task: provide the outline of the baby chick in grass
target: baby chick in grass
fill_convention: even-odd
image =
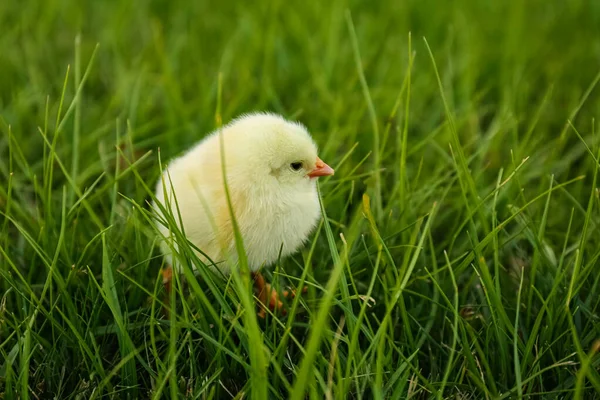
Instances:
[[[200,250],[197,255],[205,264],[227,276],[230,272],[230,265],[236,267],[238,258],[231,215],[227,200],[222,170],[222,159],[225,163],[226,180],[233,211],[243,242],[257,295],[261,303],[259,316],[265,317],[265,306],[285,313],[278,295],[264,279],[259,270],[264,266],[270,266],[279,259],[295,252],[305,243],[320,218],[320,209],[315,178],[334,174],[334,170],[317,156],[317,146],[304,126],[273,114],[255,113],[242,116],[209,135],[184,154],[170,163],[156,186],[156,199],[163,207],[152,204],[159,215],[157,226],[164,239],[160,245],[168,266],[163,272],[164,283],[170,291],[174,260],[172,249],[178,250],[177,243],[169,244],[172,232],[161,220],[165,220],[161,208],[171,215],[189,242]],[[224,155],[221,154],[221,142],[224,146]]]

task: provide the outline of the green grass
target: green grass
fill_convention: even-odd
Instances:
[[[600,398],[600,202],[598,194],[600,90],[600,4],[592,1],[382,1],[378,2],[312,1],[294,5],[278,0],[246,5],[242,2],[80,2],[61,0],[22,2],[5,0],[0,8],[0,393],[1,399],[202,398],[382,399],[387,398]],[[308,287],[308,293],[288,303],[289,316],[257,320],[243,273],[224,281],[203,267],[189,246],[181,246],[182,276],[176,279],[170,318],[165,318],[160,255],[148,205],[162,165],[212,130],[241,113],[266,109],[306,123],[320,146],[320,156],[336,169],[336,175],[319,183],[325,218],[303,251],[278,263],[268,274],[279,286]]]

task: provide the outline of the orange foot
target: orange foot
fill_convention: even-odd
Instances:
[[[170,314],[169,309],[171,305],[172,277],[173,279],[173,269],[171,265],[169,265],[162,270],[163,282],[164,286],[166,290],[166,294],[164,300],[164,305],[163,310],[168,320]]]
[[[172,288],[172,284],[173,270],[171,265],[169,265],[164,269],[162,271],[163,279],[163,283],[168,294],[170,295]]]
[[[257,315],[264,319],[266,315],[265,310],[267,305],[271,311],[280,311],[282,315],[286,315],[287,311],[283,308],[283,304],[278,293],[275,289],[272,289],[272,285],[266,282],[263,276],[258,272],[253,272],[252,276],[254,283],[255,292],[260,302],[259,306],[260,308]],[[285,290],[283,293],[283,297],[287,299],[293,299],[296,295],[296,290]],[[304,286],[302,293],[306,293],[308,288]]]

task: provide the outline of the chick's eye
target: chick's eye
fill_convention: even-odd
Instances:
[[[295,171],[299,171],[302,167],[303,166],[302,162],[294,162],[290,164],[290,167]]]

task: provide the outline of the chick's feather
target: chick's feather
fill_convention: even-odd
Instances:
[[[222,171],[221,142],[223,146],[226,175],[233,211],[242,236],[250,268],[255,271],[264,265],[274,264],[280,254],[284,257],[296,251],[305,241],[321,216],[315,182],[304,174],[314,168],[317,157],[316,145],[304,127],[272,114],[249,114],[241,117],[208,136],[186,153],[176,159],[167,167],[157,185],[156,198],[173,218],[179,230],[183,230],[185,237],[208,257],[198,253],[200,260],[227,274],[230,266],[222,262],[228,257],[233,266],[237,260],[231,214],[227,203]],[[156,222],[164,239],[160,245],[168,263],[178,268],[171,251],[179,249],[175,240],[171,244],[172,230],[162,222]],[[291,163],[302,162],[303,171],[296,171],[290,168]],[[161,208],[155,202],[154,207],[158,214],[164,218]]]

